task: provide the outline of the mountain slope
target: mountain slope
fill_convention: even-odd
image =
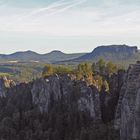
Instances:
[[[92,52],[82,56],[76,59],[78,61],[84,61],[82,60],[86,61],[97,60],[101,58],[105,59],[106,60],[112,60],[112,61],[117,59],[118,60],[128,59],[126,58],[130,57],[134,55],[138,52],[138,50],[136,46],[118,45],[109,45],[107,46],[100,46],[94,49]]]
[[[31,61],[47,62],[63,61],[64,60],[74,59],[79,57],[85,54],[81,53],[73,54],[66,54],[60,51],[53,51],[49,53],[45,54],[39,54],[35,52],[31,51],[25,51],[23,52],[18,52],[11,54],[8,55],[0,54],[0,61],[28,61],[26,62]]]
[[[66,60],[74,59],[79,57],[85,54],[83,53],[78,53],[70,54],[66,54],[60,51],[54,50],[56,51],[49,52],[51,53],[45,54],[43,56],[43,60],[47,60],[51,62],[56,62]]]
[[[23,60],[25,61],[28,60],[36,60],[40,59],[41,55],[35,52],[31,51],[27,51],[23,52],[18,52],[8,55],[3,56],[2,58],[8,60],[21,60],[19,61]]]

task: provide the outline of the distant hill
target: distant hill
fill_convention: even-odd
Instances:
[[[46,63],[65,64],[76,64],[80,62],[86,62],[84,61],[91,62],[95,62],[102,58],[103,59],[107,61],[112,61],[118,64],[122,64],[126,66],[127,66],[131,63],[133,63],[140,59],[140,54],[138,49],[137,46],[119,45],[107,45],[105,46],[101,46],[97,47],[90,53],[79,53],[67,54],[57,50],[55,50],[49,53],[43,54],[39,54],[35,52],[31,51],[18,52],[11,54],[8,55],[0,54],[0,62],[11,61],[12,63],[17,62],[35,62],[33,61]]]
[[[100,46],[96,48],[90,53],[84,55],[74,60],[84,61],[82,60],[97,60],[101,58],[105,59],[106,60],[113,60],[111,61],[118,59],[116,60],[128,59],[128,57],[131,57],[137,53],[138,53],[138,48],[135,46],[119,45],[110,45],[106,46]]]
[[[54,50],[56,51],[53,51],[47,54],[43,55],[43,57],[41,57],[45,60],[48,60],[50,62],[57,62],[67,60],[75,59],[81,56],[85,55],[85,53],[80,53],[66,54],[60,51]]]
[[[134,63],[138,60],[140,60],[140,53],[137,46],[120,45],[109,45],[103,46],[105,45],[97,47],[90,53],[88,53],[79,57],[78,58],[66,61],[59,62],[59,64],[70,64],[74,65],[78,63],[85,62],[90,62],[92,63],[97,61],[102,58],[103,59],[106,61],[111,61],[117,64],[123,65],[128,68],[129,64]]]
[[[24,52],[16,52],[12,54],[6,55],[2,55],[1,59],[13,61],[17,61],[15,60],[20,61],[24,61],[22,60],[26,61],[31,60],[36,60],[40,59],[41,55],[35,52],[31,51],[26,51]]]
[[[78,53],[70,54],[66,54],[60,51],[54,50],[56,51],[53,51],[49,53],[43,54],[39,54],[35,52],[31,51],[18,52],[11,54],[8,55],[0,54],[0,61],[23,61],[27,62],[32,61],[47,62],[51,62],[50,63],[57,61],[61,61],[65,60],[74,59],[79,57],[85,54],[86,53]]]

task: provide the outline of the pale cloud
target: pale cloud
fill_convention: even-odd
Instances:
[[[113,42],[113,40],[117,40],[119,42],[123,42],[123,38],[125,42],[139,42],[138,38],[140,37],[140,7],[140,3],[136,2],[130,3],[123,3],[119,0],[102,0],[101,4],[97,5],[91,0],[70,0],[72,1],[64,0],[59,0],[51,3],[46,6],[25,8],[26,7],[13,7],[4,3],[0,7],[0,36],[4,33],[11,34],[22,34],[26,36],[28,35],[33,36],[36,34],[39,36],[45,36],[53,38],[55,37],[59,38],[60,37],[66,38],[71,37],[80,37],[82,38],[87,37],[91,37],[96,38],[95,42],[99,42],[101,36],[103,38],[110,38],[110,42]],[[104,41],[101,42],[105,43]]]
[[[69,1],[63,0],[59,0],[61,1],[54,2],[46,7],[41,7],[43,8],[36,9],[30,12],[25,14],[25,15],[20,18],[21,20],[28,17],[28,18],[33,16],[37,16],[36,15],[46,12],[44,13],[48,15],[56,14],[62,11],[62,12],[72,7],[82,3],[86,1],[84,0],[73,0]]]
[[[25,16],[23,20],[18,20],[14,19],[13,24],[11,22],[8,27],[5,28],[10,31],[29,32],[40,32],[47,35],[62,36],[90,36],[106,34],[111,33],[120,34],[127,34],[131,31],[132,32],[138,32],[140,28],[140,20],[136,17],[140,17],[140,10],[133,11],[133,10],[126,12],[126,11],[114,16],[114,13],[110,14],[111,9],[107,9],[103,10],[99,8],[86,8],[84,9],[79,9],[71,11],[71,10],[66,11],[59,14],[59,10],[62,11],[63,9],[57,9],[57,10],[56,14],[49,13],[43,10],[41,13],[41,15],[34,12],[35,13],[29,16],[31,17],[26,17]],[[64,7],[67,8],[69,7]]]
[[[25,32],[27,30],[24,27],[28,25],[29,27],[33,25],[38,25],[38,18],[40,21],[40,16],[44,15],[43,18],[50,17],[51,15],[53,19],[54,18],[53,15],[58,14],[64,12],[69,9],[81,4],[87,1],[88,0],[73,0],[69,1],[63,0],[59,0],[61,1],[54,2],[46,7],[44,7],[37,9],[30,10],[30,11],[26,9],[25,10],[24,12],[18,9],[16,9],[17,11],[19,10],[19,12],[18,14],[14,14],[10,16],[1,18],[1,25],[4,26],[0,29],[5,30],[14,30],[14,27],[16,27],[15,31],[19,30],[18,29],[18,27],[21,27],[21,32],[24,29]],[[41,19],[41,22],[47,22],[45,21]],[[23,25],[23,29],[22,27]],[[27,28],[28,30],[28,27]]]

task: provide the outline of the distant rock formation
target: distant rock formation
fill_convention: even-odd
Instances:
[[[105,46],[101,46],[97,47],[90,53],[84,55],[74,60],[77,61],[91,61],[95,60],[93,61],[100,59],[100,58],[111,61],[115,61],[116,58],[118,62],[120,60],[124,60],[128,58],[129,58],[134,55],[138,52],[138,50],[137,46],[120,45],[107,45]]]
[[[100,46],[94,49],[93,53],[97,55],[100,55],[102,53],[117,53],[115,54],[125,53],[129,55],[130,55],[134,54],[138,52],[138,50],[137,46],[133,46],[123,45],[110,45],[106,46]]]

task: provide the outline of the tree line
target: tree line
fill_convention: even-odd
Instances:
[[[112,75],[116,73],[120,70],[124,70],[124,67],[122,66],[118,66],[112,62],[111,61],[107,62],[104,60],[102,59],[98,60],[98,61],[91,64],[91,63],[84,62],[79,64],[75,67],[68,66],[62,65],[58,65],[58,66],[50,64],[46,64],[43,69],[42,76],[45,77],[52,76],[50,75],[57,74],[69,74],[75,77],[75,80],[82,80],[88,82],[86,83],[90,85],[94,85],[100,90],[104,87],[106,91],[109,91],[109,84],[108,86],[109,79]]]

